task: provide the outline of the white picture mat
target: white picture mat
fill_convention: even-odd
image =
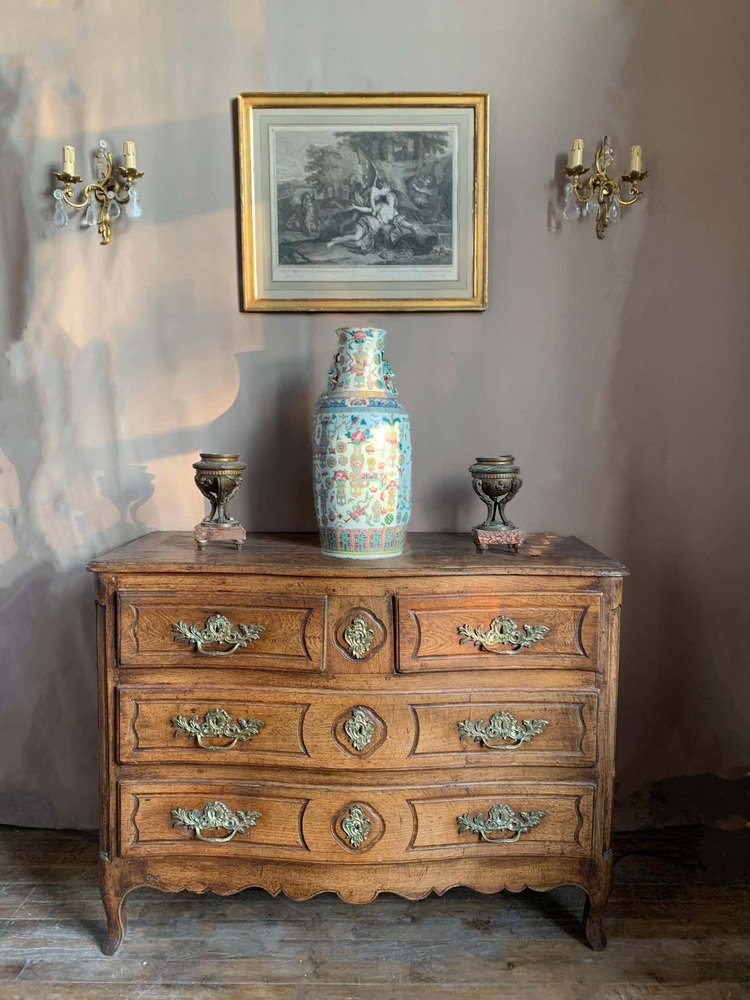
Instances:
[[[473,290],[474,232],[475,113],[472,107],[444,107],[404,108],[365,107],[361,108],[249,108],[249,134],[251,138],[250,179],[253,201],[253,231],[256,297],[271,299],[380,298],[408,299],[441,298],[452,299],[471,295]],[[456,146],[453,161],[453,264],[443,268],[438,265],[398,265],[323,269],[316,267],[314,277],[309,277],[307,267],[273,266],[276,249],[273,221],[276,216],[273,149],[273,130],[284,128],[354,131],[394,130],[399,131],[447,131],[455,137]]]

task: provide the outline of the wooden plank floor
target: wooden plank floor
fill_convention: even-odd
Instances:
[[[397,1000],[537,1000],[750,1000],[750,833],[690,830],[621,836],[616,845],[615,883],[607,923],[609,949],[596,955],[582,943],[580,924],[582,894],[573,889],[488,896],[461,889],[416,903],[385,895],[366,907],[353,907],[327,895],[302,904],[253,890],[231,897],[168,896],[146,888],[129,895],[129,937],[115,957],[107,958],[98,950],[104,924],[97,882],[95,834],[0,828],[0,997],[153,1000],[218,1000]]]

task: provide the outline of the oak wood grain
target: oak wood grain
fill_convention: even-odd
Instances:
[[[456,671],[464,668],[497,669],[541,668],[554,669],[598,669],[598,627],[600,594],[546,594],[508,595],[499,593],[495,595],[460,594],[448,596],[400,597],[397,602],[397,617],[399,633],[398,670],[402,672],[424,670]],[[481,635],[485,633],[493,619],[500,616],[511,618],[521,630],[525,626],[543,625],[548,631],[529,647],[516,649],[508,643],[484,648],[466,639],[459,630],[467,624]]]
[[[378,690],[314,691],[301,698],[298,690],[206,686],[205,691],[195,687],[120,685],[117,690],[118,754],[119,763],[194,764],[215,768],[229,765],[286,766],[359,772],[387,769],[423,769],[460,765],[495,766],[570,766],[596,763],[597,691],[544,691],[542,698],[529,691],[496,691],[482,695],[466,690],[442,698],[433,692],[393,693]],[[205,740],[206,747],[199,746],[195,736],[175,728],[174,719],[179,716],[201,720],[214,708],[224,708],[233,720],[248,719],[263,722],[260,731],[230,747],[231,739],[216,737]],[[512,739],[494,741],[495,749],[462,735],[459,725],[466,720],[489,724],[494,713],[508,712],[520,722],[539,719],[546,723],[541,732],[516,747]],[[372,729],[366,744],[359,749],[345,730],[356,709],[362,709]]]
[[[122,856],[169,853],[173,862],[182,857],[186,864],[198,859],[283,859],[340,864],[339,877],[326,887],[331,891],[345,891],[351,879],[346,867],[363,862],[386,864],[466,858],[519,858],[531,856],[587,857],[590,853],[594,785],[587,783],[467,782],[461,786],[407,786],[386,788],[362,785],[335,788],[306,784],[205,781],[148,783],[135,780],[119,783],[120,849]],[[200,809],[218,799],[234,810],[261,812],[256,825],[225,843],[208,843],[197,839],[191,831],[173,825],[171,814],[173,808]],[[543,819],[515,842],[487,842],[474,832],[460,833],[456,821],[461,814],[486,813],[496,803],[508,803],[516,812],[544,811]],[[339,828],[339,820],[353,804],[359,806],[371,825],[362,845],[352,844]],[[221,829],[207,835],[217,837],[226,835]],[[498,835],[508,840],[510,832]]]
[[[185,532],[148,535],[90,564],[97,577],[101,774],[100,888],[109,926],[104,952],[113,955],[125,937],[125,896],[137,886],[233,893],[253,885],[301,899],[330,890],[351,902],[365,902],[386,891],[414,899],[466,884],[484,892],[572,884],[586,892],[585,934],[593,949],[604,947],[603,918],[611,880],[610,844],[619,615],[624,567],[576,540],[547,534],[533,537],[520,554],[476,554],[467,535],[414,535],[401,558],[355,564],[322,556],[310,537],[256,535],[242,552],[213,549],[199,553]],[[174,643],[172,625],[179,620],[200,625],[217,612],[237,623],[264,625],[262,637],[228,656],[208,657]],[[172,809],[200,809],[218,800],[234,810],[261,812],[258,823],[224,843],[206,843],[173,822]],[[179,715],[201,717],[215,708],[264,723],[251,737],[226,750],[206,750],[172,721]],[[536,645],[500,654],[459,641],[459,625],[486,626],[498,614],[549,629]],[[494,711],[507,711],[520,721],[542,719],[548,724],[513,749],[489,749],[458,731],[463,720],[488,723]],[[509,843],[488,842],[472,831],[459,832],[458,815],[483,815],[502,803],[519,813],[543,812],[540,822]],[[359,749],[347,728],[356,709],[370,737]],[[346,635],[356,616],[366,624],[366,648],[352,646]],[[366,835],[356,841],[354,816]]]
[[[359,577],[364,574],[378,576],[461,574],[518,575],[571,575],[622,576],[628,572],[625,567],[572,536],[560,536],[553,533],[532,533],[517,554],[498,552],[477,555],[470,533],[408,533],[404,554],[400,557],[368,561],[339,559],[322,554],[316,534],[250,533],[241,551],[216,546],[199,552],[190,532],[152,532],[92,561],[89,567],[94,572],[127,572],[252,573],[295,576],[301,573],[343,578]]]
[[[274,595],[260,595],[251,602],[234,593],[215,590],[210,601],[197,602],[191,593],[141,594],[124,591],[118,595],[119,661],[122,666],[163,666],[188,665],[203,668],[252,666],[256,669],[320,670],[322,665],[322,634],[325,617],[325,600],[323,596],[299,599]],[[203,654],[192,644],[176,639],[173,628],[179,621],[203,630],[210,616],[222,614],[234,625],[256,625],[264,629],[259,637],[233,652],[229,651],[226,643],[207,644]]]

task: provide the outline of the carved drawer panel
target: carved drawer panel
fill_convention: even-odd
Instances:
[[[584,857],[591,852],[594,784],[560,783],[508,783],[492,787],[478,784],[442,790],[435,796],[409,798],[408,803],[413,813],[414,834],[408,850],[411,855],[453,854],[462,847],[465,853],[507,852],[509,856],[524,854]]]
[[[597,648],[600,600],[600,594],[580,592],[562,593],[546,592],[538,594],[431,596],[418,597],[404,596],[397,597],[397,617],[399,638],[397,668],[398,672],[535,668],[595,671],[599,669]]]
[[[281,765],[356,771],[451,767],[467,763],[483,766],[533,765],[554,766],[590,765],[596,761],[596,691],[546,692],[541,700],[538,693],[506,691],[479,695],[461,691],[439,697],[432,693],[394,694],[371,691],[304,692],[279,689],[193,688],[123,685],[117,688],[118,760],[122,763],[192,763],[204,765]]]
[[[309,854],[301,832],[301,819],[308,803],[307,796],[303,789],[263,788],[245,783],[173,783],[147,783],[122,782],[118,785],[120,848],[121,855],[176,853],[203,856],[235,856],[240,853],[258,856],[301,858]]]
[[[291,764],[298,766],[309,761],[303,738],[303,723],[310,701],[294,696],[279,700],[266,693],[255,698],[235,688],[214,690],[211,694],[179,689],[120,686],[117,693],[118,723],[118,758],[121,763],[195,763],[217,765],[253,763],[266,765]]]
[[[473,764],[570,766],[595,764],[597,755],[596,726],[597,696],[595,692],[545,692],[543,700],[530,694],[506,691],[493,695],[475,695],[462,700],[460,691],[456,697],[432,697],[421,703],[412,698],[411,709],[415,717],[415,740],[411,758],[417,764],[436,762],[442,764],[469,762]]]
[[[236,594],[216,594],[207,600],[192,594],[144,594],[121,592],[118,596],[118,644],[120,665],[133,667],[160,666],[241,667],[265,670],[321,671],[325,615],[325,598],[258,596],[246,601]]]
[[[188,855],[194,858],[240,857],[350,863],[392,863],[471,856],[544,856],[585,857],[591,852],[594,785],[586,783],[475,782],[447,788],[436,785],[382,788],[373,785],[336,787],[248,782],[124,782],[119,785],[120,855]]]

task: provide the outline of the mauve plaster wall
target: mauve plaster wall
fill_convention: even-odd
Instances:
[[[631,565],[625,606],[618,763],[622,798],[652,780],[704,772],[729,773],[750,760],[747,732],[750,681],[740,641],[747,632],[747,426],[749,215],[740,172],[750,163],[747,105],[750,5],[741,0],[387,0],[373,4],[339,0],[128,0],[70,0],[4,3],[0,43],[0,330],[5,340],[0,388],[0,571],[4,588],[0,605],[0,823],[94,826],[97,781],[92,581],[83,568],[90,557],[152,529],[192,527],[202,510],[189,467],[199,449],[240,451],[250,464],[240,514],[253,529],[311,529],[309,418],[332,354],[333,328],[351,317],[240,314],[237,304],[231,97],[241,90],[487,90],[491,95],[490,308],[482,315],[363,316],[386,329],[401,397],[412,413],[415,453],[414,529],[467,529],[480,513],[465,471],[474,455],[510,450],[520,459],[526,485],[513,506],[514,517],[529,528],[575,533]],[[75,142],[81,167],[99,137],[138,142],[145,219],[104,250],[90,232],[52,230],[48,174],[64,142]],[[591,143],[607,129],[623,159],[631,142],[642,142],[651,173],[646,198],[601,244],[589,224],[561,226],[557,204],[561,159],[574,135]]]

